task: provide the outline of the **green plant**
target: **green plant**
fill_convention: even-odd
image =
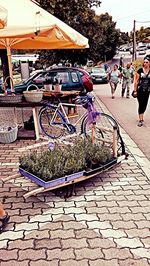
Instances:
[[[81,138],[77,138],[73,145],[57,145],[56,143],[54,150],[49,150],[42,152],[43,151],[38,152],[34,152],[26,156],[19,157],[20,167],[33,174],[37,176],[41,179],[47,181],[78,172],[92,166],[92,163],[102,164],[111,159],[112,154],[109,148],[104,146],[100,146],[96,144],[92,144],[91,138],[85,139]]]
[[[143,59],[138,59],[134,61],[133,64],[135,71],[136,71],[143,66]]]

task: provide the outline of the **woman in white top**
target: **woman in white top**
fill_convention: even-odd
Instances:
[[[112,99],[116,98],[115,97],[114,95],[117,87],[118,81],[119,83],[120,71],[118,69],[118,65],[115,64],[113,67],[113,68],[109,74],[109,81],[111,89]]]

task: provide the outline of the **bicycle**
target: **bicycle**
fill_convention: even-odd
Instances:
[[[94,137],[95,141],[100,141],[104,143],[110,143],[110,138],[112,138],[112,133],[114,129],[116,129],[117,135],[118,149],[117,153],[125,154],[125,148],[124,143],[121,136],[119,127],[117,122],[114,118],[107,114],[101,112],[97,112],[94,106],[94,96],[88,94],[84,96],[77,96],[75,99],[75,104],[63,103],[59,101],[58,105],[56,105],[46,102],[39,112],[39,120],[40,126],[43,132],[50,138],[55,139],[62,137],[66,131],[69,135],[70,134],[76,133],[77,124],[81,123],[80,134],[83,134],[85,137],[92,136],[94,131]],[[84,107],[85,111],[79,118],[74,124],[73,122],[74,116],[68,117],[65,110],[64,106],[69,107]],[[107,128],[105,127],[102,128],[103,125],[107,125]]]

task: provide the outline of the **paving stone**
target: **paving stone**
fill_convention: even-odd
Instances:
[[[49,238],[49,230],[39,230],[41,231],[37,230],[32,230],[31,232],[29,231],[25,231],[24,234],[24,238],[25,240],[32,239],[40,239]]]
[[[132,221],[130,220],[134,221],[137,221],[144,220],[144,215],[141,213],[136,213],[138,214],[134,213],[135,214],[131,213],[126,213],[128,214],[121,214],[122,219],[125,221]]]
[[[0,265],[3,266],[29,266],[29,260],[18,261],[16,260],[10,260],[6,262],[3,261],[3,263],[1,260]]]
[[[133,248],[143,247],[143,243],[138,239],[134,238],[127,238],[123,237],[125,238],[115,239],[114,238],[114,242],[118,244],[118,245],[122,247]]]
[[[89,261],[89,266],[113,266],[111,265],[116,266],[120,266],[117,260],[115,259],[110,260],[108,261],[107,259],[107,261],[103,259],[97,259],[99,260]]]
[[[82,202],[75,202],[75,206],[78,208],[87,206],[86,202],[84,201]],[[96,207],[96,202],[94,201],[90,201],[92,202],[88,202],[88,206],[91,207]],[[103,199],[104,201],[104,196]]]
[[[41,223],[42,222],[38,223],[39,229],[45,230],[46,229],[53,230],[62,229],[63,227],[62,222],[43,222]]]
[[[101,208],[102,207],[113,207],[118,206],[117,202],[115,201],[98,201],[100,202],[96,202],[97,207]],[[88,206],[89,208],[89,205]]]
[[[136,224],[138,228],[145,229],[143,228],[148,228],[149,230],[150,226],[150,221],[144,220],[142,221],[135,221]]]
[[[15,231],[17,232],[13,231],[4,231],[1,237],[1,239],[6,240],[4,239],[14,240],[18,239],[22,239],[24,235],[24,231]]]
[[[18,259],[21,260],[31,260],[36,261],[40,259],[46,259],[46,251],[45,249],[39,250],[34,250],[30,248],[30,249],[23,250],[19,250],[18,255],[19,253]]]
[[[150,248],[150,233],[149,233],[146,238],[142,238],[141,241],[143,243],[145,248]]]
[[[24,230],[25,229],[27,231],[35,230],[38,229],[38,223],[34,222],[36,223],[22,223],[17,225],[16,228],[19,232],[19,230]]]
[[[109,202],[114,201],[118,202],[126,200],[125,196],[121,195],[120,196],[112,195],[106,195],[105,197],[108,203],[108,201],[111,201]]]
[[[30,262],[30,266],[58,266],[59,264],[59,260],[45,261],[47,260],[39,260],[37,261],[32,261]]]
[[[87,226],[86,222],[82,222],[82,223],[74,221],[64,221],[66,222],[62,222],[63,228],[64,230],[69,229],[77,229],[75,230],[79,229],[83,229],[88,227]]]
[[[119,266],[132,266],[130,265],[135,266],[147,266],[150,264],[145,260],[143,260],[138,258],[138,259],[135,260],[131,259],[122,260],[118,260],[119,264]]]
[[[46,215],[44,214],[40,215],[36,215],[31,218],[30,218],[29,222],[33,223],[36,222],[42,222],[40,223],[45,222],[47,221],[48,222],[52,221],[52,216],[47,214]]]
[[[89,266],[88,260],[81,260],[75,261],[77,260],[70,260],[70,259],[66,261],[61,261],[60,264],[60,266],[70,266],[68,265],[75,266],[80,266],[78,265],[83,266]]]
[[[102,249],[103,254],[105,255],[105,259],[107,260],[116,259],[126,259],[131,258],[133,257],[129,250],[130,249],[120,248],[122,249],[116,248],[118,249],[114,248],[110,248],[108,249]]]
[[[12,250],[13,249],[21,249],[34,248],[34,244],[33,239],[31,240],[24,240],[24,239],[22,240],[18,239],[20,240],[16,240],[10,241],[8,243],[8,249]]]
[[[70,239],[62,239],[61,241],[62,247],[63,249],[68,248],[77,248],[75,247],[80,248],[88,247],[88,242],[87,244],[86,238],[78,239],[72,238],[68,238]]]
[[[123,214],[115,213],[116,214],[112,213],[113,214],[107,213],[109,214],[102,214],[104,215],[98,214],[99,220],[104,221],[116,221],[123,220],[122,216],[127,214]]]
[[[89,244],[90,248],[97,248],[99,247],[104,248],[106,249],[111,247],[115,247],[116,245],[113,241],[105,238],[101,238],[95,237],[94,239],[90,239],[90,237],[87,241]]]
[[[81,207],[82,208],[71,208],[67,206],[67,208],[64,208],[64,213],[67,214],[72,214],[70,213],[77,214],[82,214],[86,213],[86,212],[85,208]]]
[[[150,232],[149,228],[133,228],[135,229],[130,229],[126,230],[125,228],[125,231],[127,235],[127,236],[132,237],[146,238],[150,237]]]
[[[111,221],[111,223],[113,227],[113,228],[120,229],[125,229],[123,230],[128,229],[136,228],[136,224],[132,221]]]
[[[91,222],[87,222],[88,228],[91,229],[111,229],[112,227],[112,225],[108,222],[94,221],[89,221]]]
[[[139,202],[137,201],[120,201],[118,202],[117,200],[118,205],[121,207],[127,206],[128,207],[132,206],[135,207],[140,206]]]
[[[1,240],[0,238],[0,248],[7,249],[8,244],[8,240],[2,240],[4,239]]]
[[[139,201],[139,205],[143,207],[146,207],[144,206],[148,207],[149,205],[149,200],[145,201]]]
[[[141,248],[143,247],[139,248],[141,247],[134,249],[130,249],[131,252],[135,254],[135,255],[140,257],[141,258],[145,258],[150,259],[150,248],[145,249],[147,248]]]
[[[111,207],[113,208],[108,207],[109,212],[112,213],[119,213],[120,214],[125,213],[129,213],[132,211],[127,207],[121,207],[123,208],[117,207]]]
[[[101,234],[106,238],[121,238],[126,237],[126,235],[124,231],[122,230],[118,230],[109,229],[105,230],[101,230]]]
[[[149,210],[149,206],[146,207],[146,206],[142,207],[130,207],[130,209],[132,212],[133,213],[140,213],[140,212],[144,213],[148,213],[150,209]]]
[[[72,237],[75,237],[74,230],[70,229],[68,230],[58,230],[50,231],[50,233],[51,239],[58,238],[64,239]]]
[[[0,261],[5,261],[14,260],[18,260],[18,249],[9,250],[1,249],[0,252]]]
[[[81,249],[75,249],[75,255],[77,260],[85,259],[89,259],[87,260],[91,259],[93,260],[98,259],[102,259],[100,258],[104,259],[104,255],[101,250],[101,248],[96,248],[92,249],[90,248],[83,248]]]
[[[72,248],[66,249],[62,250],[64,249],[59,249],[58,248],[51,250],[47,250],[47,258],[48,260],[59,259],[60,261],[62,260],[75,259],[74,250]]]
[[[49,247],[50,249],[61,248],[61,244],[60,239],[55,239],[45,238],[43,239],[35,239],[34,241],[34,245],[36,249],[44,248],[48,248]]]
[[[75,214],[75,217],[77,221],[94,221],[98,220],[98,218],[96,214],[91,214],[93,215],[87,214]]]

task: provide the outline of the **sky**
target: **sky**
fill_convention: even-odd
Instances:
[[[117,22],[116,27],[117,28],[118,28],[123,32],[129,32],[133,30],[133,21],[136,20],[136,21],[135,25],[137,30],[141,27],[150,27],[150,0],[101,0],[101,7],[96,9],[96,14],[100,15],[101,14],[108,12],[112,17],[113,21]]]

